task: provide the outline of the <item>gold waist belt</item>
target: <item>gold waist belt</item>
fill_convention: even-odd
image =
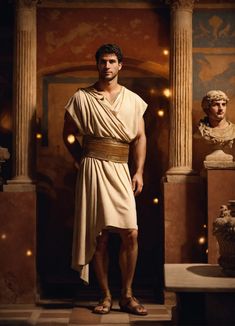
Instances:
[[[128,161],[129,149],[129,144],[110,138],[103,138],[88,136],[84,136],[83,143],[83,155],[86,157],[98,158],[96,159],[111,161],[119,163],[127,163]]]

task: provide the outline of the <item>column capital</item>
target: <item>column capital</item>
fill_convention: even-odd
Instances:
[[[193,9],[194,4],[195,0],[167,0],[167,3],[170,5],[171,11],[182,10],[187,10],[192,11]]]
[[[28,8],[35,7],[39,1],[40,0],[16,0],[16,4],[18,8]]]

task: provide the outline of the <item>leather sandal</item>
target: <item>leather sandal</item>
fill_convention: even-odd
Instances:
[[[112,308],[112,301],[111,297],[106,297],[102,298],[94,308],[93,311],[93,313],[100,314],[108,314]]]
[[[120,310],[123,312],[126,312],[130,314],[139,315],[144,316],[148,314],[147,310],[145,308],[136,298],[132,296],[133,297],[123,298],[119,301]]]

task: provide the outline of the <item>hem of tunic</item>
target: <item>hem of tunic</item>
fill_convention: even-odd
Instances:
[[[124,227],[116,226],[108,225],[104,227],[99,233],[100,235],[102,232],[102,230],[107,230],[115,232],[118,232],[118,230],[138,230],[138,226],[137,225],[134,227]]]
[[[73,262],[72,263],[71,268],[76,271],[79,272],[80,279],[85,283],[83,284],[89,285],[89,264],[91,260],[91,258],[88,263],[84,265],[80,265]],[[107,225],[108,226],[104,226],[97,235],[98,236],[102,234],[102,230],[107,230],[113,233],[118,233],[118,230],[138,230],[138,226],[137,225],[134,227],[129,227],[131,228],[117,226]],[[95,248],[94,251],[95,253]]]
[[[79,265],[72,263],[71,268],[76,271],[79,272],[81,280],[83,281],[85,285],[89,285],[89,264],[83,265]]]

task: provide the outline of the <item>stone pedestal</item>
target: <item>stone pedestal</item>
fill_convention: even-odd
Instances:
[[[12,192],[10,193],[0,192],[0,244],[0,259],[1,263],[0,272],[0,304],[31,303],[35,303],[36,285],[36,194],[33,192]]]
[[[234,325],[235,321],[235,307],[234,303],[235,297],[235,278],[231,278],[224,275],[221,267],[217,265],[203,264],[165,264],[165,286],[166,290],[176,293],[176,306],[172,313],[174,325],[222,325]]]
[[[224,152],[223,149],[216,149],[210,154],[206,155],[204,162],[204,167],[207,169],[235,169],[235,163],[233,159],[233,156]]]
[[[235,168],[228,169],[224,169],[220,168],[214,169],[209,169],[206,171],[207,183],[207,205],[208,227],[208,262],[213,264],[217,262],[219,255],[219,250],[216,238],[212,233],[213,231],[213,223],[215,219],[219,216],[220,212],[220,207],[225,204],[231,199],[235,198]]]
[[[164,202],[165,237],[165,262],[170,263],[177,263],[199,261],[204,254],[205,253],[201,253],[202,248],[198,245],[198,238],[203,235],[203,225],[205,222],[205,186],[202,182],[201,178],[197,176],[167,176],[163,184]]]

